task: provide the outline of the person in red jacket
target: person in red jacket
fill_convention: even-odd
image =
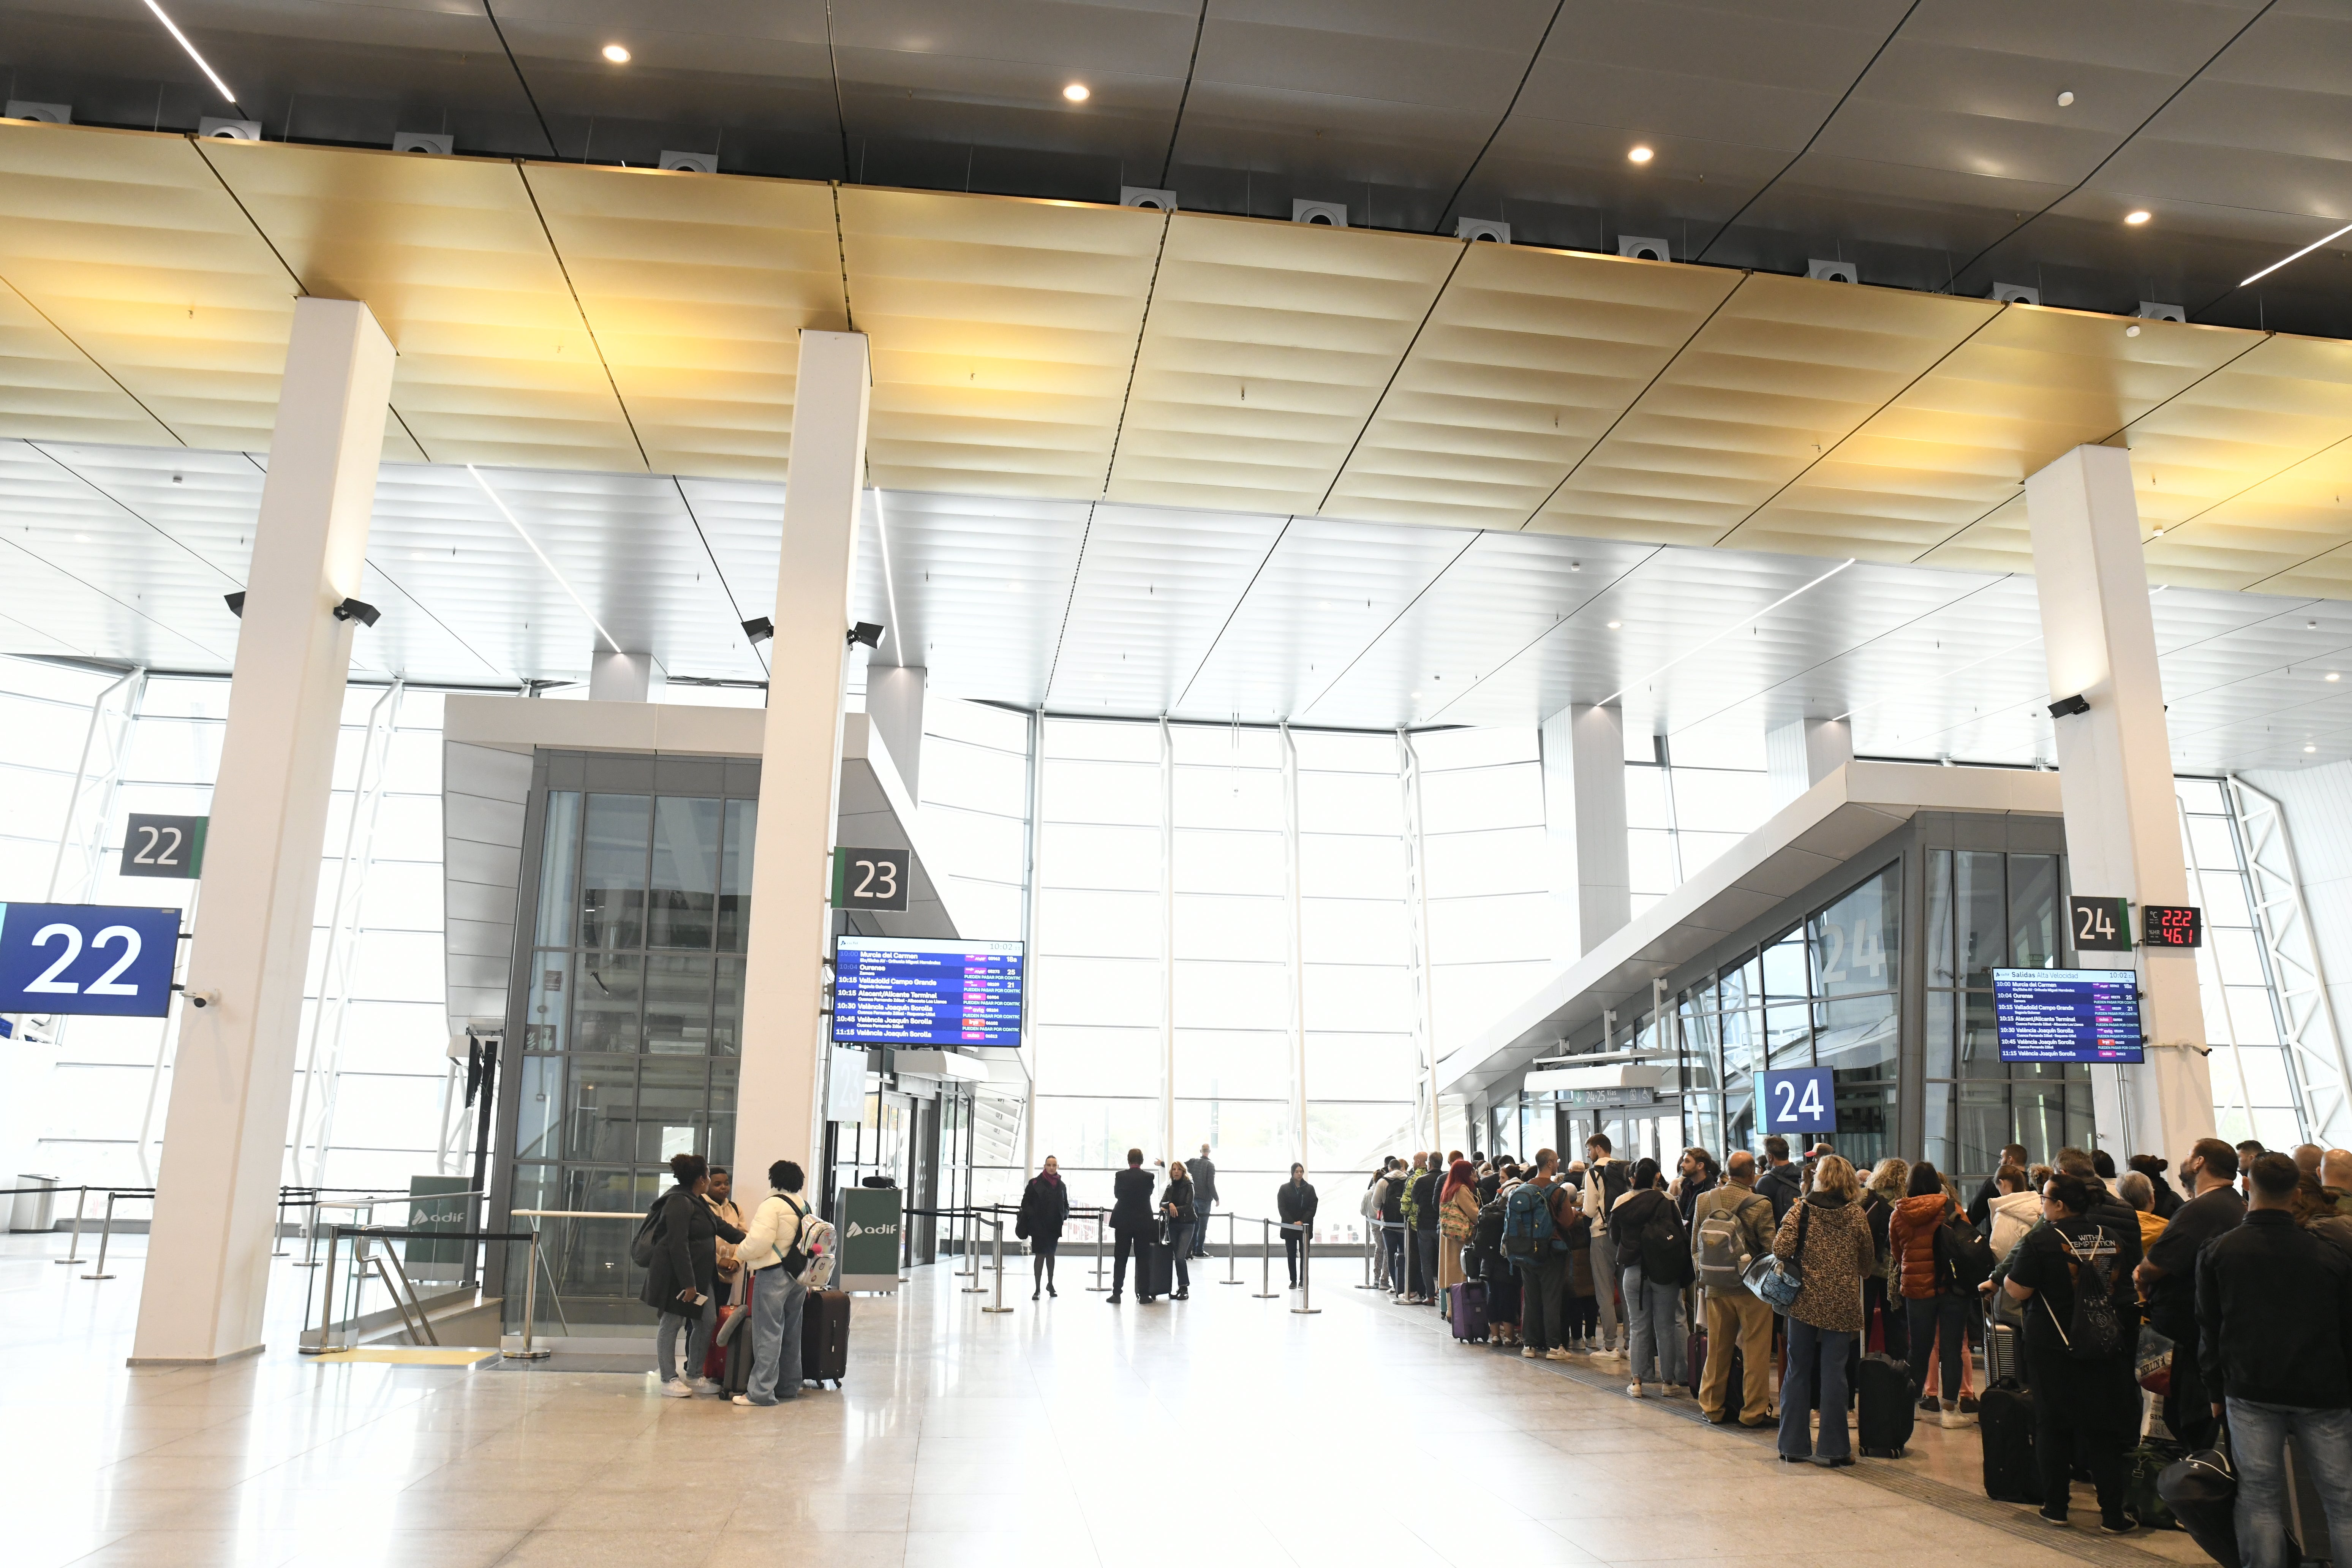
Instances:
[[[1906,1185],[1907,1195],[1896,1205],[1888,1225],[1888,1245],[1907,1320],[1911,1371],[1916,1386],[1923,1387],[1931,1354],[1940,1352],[1940,1401],[1922,1399],[1922,1409],[1939,1406],[1939,1425],[1951,1429],[1967,1426],[1970,1417],[1960,1410],[1957,1396],[1961,1388],[1968,1319],[1974,1301],[1955,1285],[1937,1257],[1937,1234],[1948,1217],[1960,1212],[1945,1189],[1941,1175],[1925,1161],[1912,1165]]]

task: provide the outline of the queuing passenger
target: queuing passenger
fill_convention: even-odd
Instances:
[[[2335,1216],[2337,1212],[2326,1194],[2317,1175],[2298,1171],[2297,1184],[2290,1205],[2294,1223],[2307,1227],[2324,1217]]]
[[[2095,1149],[2089,1152],[2094,1174],[2112,1191],[2116,1176],[2116,1168],[2112,1155],[2105,1149]]]
[[[1776,1256],[1798,1263],[1802,1287],[1789,1310],[1787,1370],[1781,1385],[1778,1451],[1783,1463],[1798,1463],[1815,1458],[1832,1468],[1853,1464],[1847,1419],[1848,1360],[1862,1325],[1860,1279],[1875,1265],[1876,1258],[1853,1167],[1842,1156],[1829,1155],[1816,1163],[1812,1193],[1792,1205],[1779,1226],[1772,1247]],[[1816,1380],[1819,1384],[1820,1433],[1816,1446],[1810,1422]]]
[[[704,1198],[717,1218],[739,1232],[744,1228],[744,1219],[739,1207],[731,1199],[731,1175],[727,1167],[710,1166]],[[714,1292],[715,1306],[724,1308],[736,1301],[740,1268],[734,1246],[721,1237],[717,1243],[717,1281]]]
[[[1435,1279],[1439,1247],[1438,1194],[1445,1173],[1435,1154],[1417,1172],[1409,1188],[1412,1252],[1415,1289],[1408,1297],[1409,1301],[1430,1302],[1437,1300]]]
[[[1721,1178],[1720,1168],[1710,1152],[1704,1148],[1695,1146],[1684,1149],[1677,1163],[1677,1173],[1668,1189],[1669,1194],[1676,1203],[1685,1228],[1689,1229],[1698,1196],[1718,1185]]]
[[[1564,1212],[1574,1205],[1577,1194],[1559,1180],[1559,1154],[1549,1148],[1538,1150],[1532,1183],[1539,1191],[1553,1227],[1552,1235],[1538,1239],[1533,1260],[1520,1265],[1523,1276],[1523,1357],[1567,1360],[1563,1331],[1563,1294],[1568,1255],[1560,1230]]]
[[[1150,1173],[1144,1170],[1142,1151],[1131,1148],[1127,1154],[1128,1168],[1113,1177],[1114,1204],[1111,1217],[1115,1238],[1113,1282],[1108,1303],[1119,1304],[1130,1253],[1138,1253],[1137,1273],[1139,1287],[1146,1277],[1140,1249],[1152,1244],[1157,1228],[1151,1202],[1155,1183]]]
[[[2016,1163],[2005,1163],[1996,1172],[1993,1181],[1997,1194],[1990,1206],[1990,1229],[1986,1236],[1997,1258],[2006,1260],[2019,1241],[2041,1221],[2041,1198],[2031,1187],[2028,1172]]]
[[[1462,1258],[1476,1230],[1479,1215],[1475,1170],[1465,1159],[1452,1163],[1435,1204],[1440,1240],[1436,1263],[1436,1281],[1441,1301],[1449,1289],[1469,1278]]]
[[[2135,1170],[2125,1175],[2117,1184],[2118,1195],[2135,1210],[2144,1254],[2163,1233],[2167,1223],[2154,1213],[2155,1194],[2153,1184],[2147,1173]]]
[[[2234,1185],[2239,1174],[2236,1149],[2218,1138],[2200,1139],[2179,1167],[2193,1194],[2169,1221],[2165,1233],[2147,1252],[2133,1279],[2148,1303],[2148,1322],[2175,1343],[2170,1386],[2164,1404],[2163,1419],[2178,1439],[2193,1449],[2211,1447],[2215,1430],[2198,1352],[2197,1260],[2206,1244],[2240,1226],[2246,1208]]]
[[[1290,1181],[1277,1190],[1277,1215],[1284,1237],[1289,1289],[1297,1289],[1312,1236],[1318,1204],[1316,1189],[1306,1181],[1303,1163],[1294,1163],[1290,1168]]]
[[[1737,1420],[1744,1427],[1759,1428],[1769,1423],[1773,1315],[1769,1305],[1751,1292],[1743,1280],[1711,1278],[1705,1272],[1708,1223],[1720,1216],[1735,1228],[1729,1242],[1738,1256],[1759,1259],[1772,1249],[1773,1229],[1769,1201],[1753,1191],[1757,1173],[1753,1153],[1737,1149],[1727,1158],[1725,1184],[1702,1195],[1695,1207],[1692,1243],[1695,1262],[1699,1266],[1708,1351],[1697,1398],[1710,1421],[1726,1421],[1729,1375],[1736,1351],[1744,1375]]]
[[[1365,1225],[1365,1235],[1372,1239],[1374,1286],[1388,1289],[1390,1275],[1386,1234],[1381,1225],[1381,1206],[1389,1173],[1393,1164],[1393,1156],[1384,1157],[1369,1180],[1359,1204],[1360,1216]]]
[[[1593,1223],[1583,1211],[1581,1199],[1583,1176],[1580,1169],[1575,1167],[1559,1180],[1561,1197],[1557,1209],[1559,1232],[1565,1242],[1567,1263],[1562,1284],[1562,1323],[1569,1354],[1594,1354],[1601,1349],[1599,1334],[1599,1287],[1594,1271],[1592,1245]]]
[[[2321,1145],[2306,1142],[2295,1146],[2292,1152],[2294,1162],[2302,1175],[2320,1176],[2325,1152]]]
[[[1033,1301],[1038,1300],[1040,1292],[1057,1297],[1054,1279],[1058,1243],[1070,1212],[1067,1190],[1059,1174],[1057,1158],[1048,1154],[1038,1175],[1026,1184],[1016,1220],[1016,1237],[1028,1240],[1033,1259]]]
[[[2352,1151],[2331,1149],[2323,1157],[2321,1174],[2323,1188],[2328,1194],[2340,1213],[2352,1215]]]
[[[718,1219],[704,1198],[708,1189],[708,1165],[701,1156],[681,1152],[669,1161],[676,1185],[663,1196],[653,1238],[655,1249],[640,1300],[661,1313],[656,1342],[662,1394],[671,1398],[721,1392],[719,1384],[698,1375],[715,1314],[718,1239],[740,1244],[746,1233]],[[681,1334],[685,1342],[682,1362],[678,1352]]]
[[[2022,1169],[2028,1164],[2027,1151],[2022,1144],[2013,1142],[2002,1146],[1994,1176],[1989,1177],[1968,1205],[1969,1217],[1980,1232],[1984,1232],[1989,1223],[1992,1202],[2001,1194],[1997,1183],[2000,1167],[2013,1165]]]
[[[1789,1145],[1785,1138],[1776,1134],[1764,1138],[1763,1144],[1767,1169],[1759,1181],[1757,1190],[1773,1204],[1777,1224],[1803,1194],[1804,1171],[1789,1159]]]
[[[1652,1377],[1670,1388],[1688,1382],[1684,1335],[1677,1331],[1677,1315],[1689,1263],[1690,1242],[1676,1205],[1665,1189],[1656,1160],[1645,1157],[1634,1165],[1627,1192],[1618,1199],[1609,1216],[1623,1282],[1631,1366],[1628,1397],[1644,1398],[1644,1383]]]
[[[2287,1547],[2284,1446],[2291,1435],[2325,1510],[2332,1560],[2352,1563],[2352,1260],[2294,1225],[2289,1208],[2301,1172],[2285,1155],[2258,1157],[2249,1175],[2253,1198],[2242,1224],[2204,1247],[2196,1268],[2200,1358],[2212,1415],[2226,1418],[2238,1483],[2234,1531],[2244,1568],[2287,1568],[2299,1559]],[[2301,1558],[2318,1557],[2306,1532]]]
[[[2028,1168],[2029,1183],[2037,1198],[2037,1207],[2041,1191],[2054,1172],[2050,1164],[2036,1163]]]
[[[1594,1289],[1600,1344],[1590,1353],[1603,1360],[1626,1359],[1619,1345],[1618,1287],[1620,1272],[1611,1219],[1611,1209],[1630,1188],[1630,1175],[1624,1163],[1613,1158],[1612,1142],[1605,1133],[1596,1132],[1586,1141],[1587,1166],[1580,1187],[1580,1207],[1591,1223],[1590,1262]]]
[[[1391,1156],[1389,1174],[1383,1184],[1381,1211],[1384,1255],[1387,1262],[1387,1283],[1391,1295],[1402,1300],[1410,1295],[1410,1281],[1406,1266],[1408,1249],[1404,1220],[1404,1198],[1412,1174],[1399,1157]]]
[[[2267,1152],[2259,1142],[2251,1139],[2238,1142],[2235,1147],[2239,1157],[2239,1185],[2241,1197],[2251,1197],[2250,1173],[2252,1162]]]
[[[1908,1360],[1908,1323],[1899,1291],[1894,1289],[1895,1260],[1890,1251],[1888,1229],[1895,1207],[1908,1195],[1909,1163],[1899,1157],[1888,1156],[1871,1172],[1864,1188],[1863,1210],[1869,1222],[1879,1263],[1864,1280],[1864,1317],[1865,1336],[1874,1313],[1881,1324],[1885,1353],[1898,1360]]]
[[[1199,1157],[1186,1163],[1187,1173],[1193,1183],[1196,1225],[1190,1256],[1204,1258],[1209,1257],[1207,1236],[1211,1213],[1218,1200],[1215,1167],[1211,1159],[1211,1145],[1204,1142],[1200,1147]]]
[[[2128,1253],[2137,1249],[2137,1222],[2126,1237],[2092,1215],[2103,1205],[2083,1177],[2062,1171],[2046,1184],[2043,1194],[2044,1225],[2029,1233],[2010,1262],[2003,1287],[2012,1300],[2025,1304],[2025,1351],[2036,1420],[2035,1448],[2044,1495],[2040,1515],[2053,1526],[2068,1523],[2070,1479],[2077,1464],[2090,1470],[2105,1534],[2126,1533],[2134,1526],[2125,1512],[2127,1450],[2135,1439],[2142,1405],[2134,1373],[2138,1315],[2129,1285]],[[2102,1331],[2086,1295],[2103,1296],[2112,1316]]]
[[[2153,1212],[2160,1218],[2169,1221],[2185,1200],[2164,1176],[2169,1162],[2162,1156],[2148,1154],[2134,1154],[2127,1161],[2128,1168],[2148,1177],[2154,1191]]]
[[[798,1196],[805,1184],[802,1168],[793,1161],[777,1161],[769,1167],[770,1195],[756,1207],[738,1251],[751,1286],[750,1329],[752,1363],[745,1390],[733,1397],[736,1405],[768,1406],[798,1397],[802,1387],[802,1322],[807,1289],[800,1276],[807,1262],[799,1242],[807,1208]]]
[[[1973,1292],[1957,1283],[1938,1257],[1937,1235],[1948,1219],[1962,1215],[1933,1165],[1924,1161],[1910,1167],[1906,1196],[1896,1206],[1888,1226],[1888,1245],[1906,1311],[1910,1370],[1916,1386],[1925,1390],[1930,1357],[1937,1357],[1942,1398],[1922,1397],[1921,1408],[1937,1408],[1941,1426],[1958,1429],[1969,1423],[1958,1402],[1967,1350],[1967,1324],[1977,1304]]]
[[[1171,1256],[1174,1287],[1171,1300],[1189,1300],[1189,1261],[1192,1239],[1197,1228],[1197,1211],[1194,1205],[1194,1188],[1184,1162],[1171,1163],[1168,1182],[1160,1195],[1160,1213],[1168,1226],[1167,1241]]]
[[[1480,1253],[1491,1334],[1495,1343],[1507,1347],[1519,1342],[1524,1297],[1518,1270],[1504,1254],[1499,1244]],[[1524,1181],[1519,1166],[1498,1158],[1495,1167],[1496,1192],[1489,1204],[1499,1229],[1500,1206],[1511,1190]]]

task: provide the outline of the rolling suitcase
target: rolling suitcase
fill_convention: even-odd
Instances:
[[[851,1300],[846,1292],[835,1290],[812,1290],[807,1293],[803,1309],[803,1381],[840,1384],[845,1373]]]
[[[1686,1362],[1687,1380],[1685,1384],[1696,1397],[1703,1380],[1704,1369],[1708,1348],[1708,1336],[1704,1328],[1695,1328],[1688,1334],[1686,1343]]]
[[[1172,1289],[1173,1250],[1168,1244],[1150,1239],[1139,1239],[1135,1252],[1135,1289],[1139,1301],[1148,1303],[1158,1298],[1171,1294]]]
[[[1980,1397],[1979,1424],[1982,1452],[1983,1483],[1987,1498],[2000,1501],[2041,1504],[2043,1497],[2034,1445],[2032,1394],[2007,1377],[1992,1382]]]
[[[1862,1356],[1855,1376],[1856,1447],[1864,1456],[1877,1458],[1900,1458],[1913,1433],[1917,1389],[1906,1367],[1883,1353]]]
[[[1448,1316],[1454,1340],[1465,1342],[1485,1342],[1490,1338],[1486,1288],[1484,1280],[1469,1280],[1448,1287]]]

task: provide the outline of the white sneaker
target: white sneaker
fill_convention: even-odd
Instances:
[[[1630,1383],[1625,1391],[1628,1397],[1635,1399],[1641,1399],[1644,1397],[1643,1387],[1640,1381]]]
[[[1972,1424],[1972,1415],[1955,1407],[1943,1409],[1939,1413],[1939,1426],[1944,1429],[1964,1429]]]
[[[1526,1359],[1542,1359],[1545,1353],[1531,1346],[1522,1346],[1520,1353]]]
[[[1571,1352],[1564,1347],[1555,1347],[1547,1352],[1547,1359],[1558,1361],[1566,1361],[1571,1359]]]
[[[707,1395],[723,1394],[723,1388],[719,1383],[707,1377],[699,1377],[691,1381],[688,1385],[693,1394]]]
[[[659,1384],[659,1392],[662,1396],[673,1398],[690,1398],[694,1391],[683,1379],[673,1379]]]

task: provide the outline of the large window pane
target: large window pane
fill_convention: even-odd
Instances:
[[[1960,851],[1955,853],[1957,932],[1962,984],[1989,988],[1992,983],[1990,969],[2002,964],[2008,952],[2003,856],[1999,852]]]
[[[757,802],[750,800],[725,801],[723,849],[719,868],[717,945],[721,951],[740,952],[745,948],[755,853]]]
[[[1891,963],[1899,952],[1898,921],[1899,867],[1891,867],[1838,900],[1811,922],[1815,971],[1823,996],[1836,997],[1892,990],[1896,976]]]
[[[583,857],[581,942],[583,946],[609,951],[635,949],[644,946],[644,921],[650,828],[650,798],[637,795],[591,795],[587,797],[585,848]]]
[[[538,903],[536,941],[542,945],[563,947],[571,943],[581,824],[582,795],[577,792],[555,791],[547,795],[544,816],[542,859]]]
[[[653,954],[646,961],[644,1037],[647,1054],[704,1056],[712,1052],[710,1016],[713,993],[713,959],[698,955]]]
[[[585,1052],[635,1052],[638,1049],[643,978],[642,959],[635,955],[588,954],[580,959],[581,980],[575,987],[573,1049]]]
[[[656,801],[647,937],[648,947],[708,951],[713,945],[718,896],[721,801],[664,796]]]

